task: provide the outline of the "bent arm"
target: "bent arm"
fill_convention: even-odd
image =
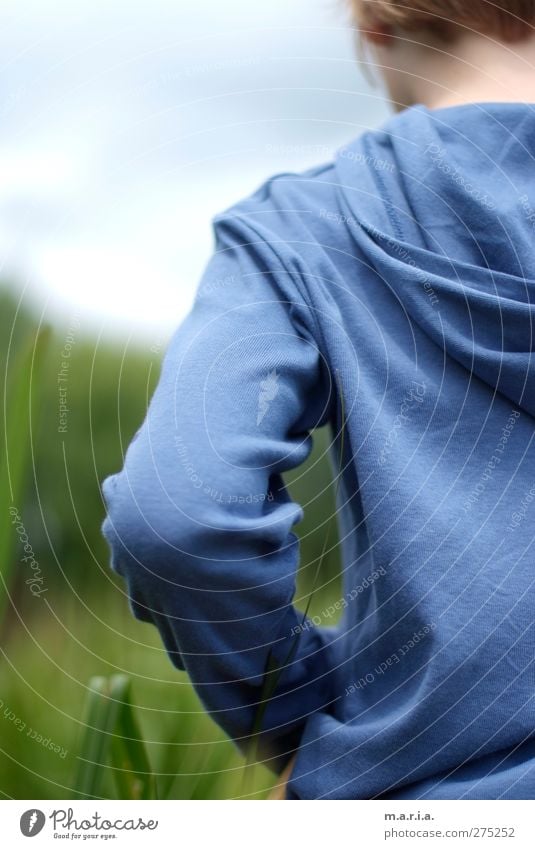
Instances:
[[[290,499],[281,474],[305,461],[311,449],[310,429],[327,421],[332,389],[323,378],[322,358],[312,334],[307,306],[296,296],[282,267],[271,271],[256,246],[238,241],[231,231],[217,232],[218,248],[202,279],[193,310],[175,334],[164,361],[161,377],[143,425],[127,451],[123,471],[107,479],[103,487],[108,513],[103,529],[111,547],[113,568],[125,578],[133,612],[139,619],[156,624],[173,664],[188,672],[206,708],[231,737],[245,745],[254,725],[268,653],[281,665],[296,641],[301,618],[292,605],[300,547],[292,529],[302,516],[302,508]],[[282,754],[296,746],[307,715],[328,705],[332,698],[330,644],[332,631],[309,627],[299,635],[297,650],[283,674],[263,720],[264,751]]]

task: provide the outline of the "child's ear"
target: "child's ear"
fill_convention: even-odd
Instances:
[[[377,46],[387,46],[392,42],[393,36],[392,28],[387,25],[377,21],[370,17],[366,23],[362,25],[360,31],[363,39]]]

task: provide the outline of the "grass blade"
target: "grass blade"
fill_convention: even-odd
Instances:
[[[119,799],[157,799],[155,778],[152,772],[138,722],[132,705],[130,680],[125,675],[115,675],[110,678],[96,677],[90,680],[86,711],[85,727],[74,785],[79,798],[90,797],[101,798],[102,788],[107,769],[112,769]]]
[[[110,700],[110,687],[109,680],[103,677],[95,677],[90,680],[89,687],[89,692],[86,703],[85,726],[74,784],[79,798],[92,797],[100,798],[100,793],[111,737],[117,724],[120,706],[119,702]]]
[[[111,753],[111,761],[120,799],[157,799],[156,781],[151,769],[140,727],[131,702],[130,683],[127,679],[125,685],[119,680],[120,675],[111,680],[117,682],[112,687],[112,696],[121,700],[122,704],[119,714],[117,732],[112,738]]]

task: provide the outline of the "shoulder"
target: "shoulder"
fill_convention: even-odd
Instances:
[[[300,172],[284,172],[275,174],[265,181],[252,193],[219,213],[212,220],[216,235],[229,230],[264,239],[283,237],[285,242],[302,238],[305,231],[315,230],[314,223],[321,219],[323,211],[332,208],[336,195],[337,180],[334,160]]]

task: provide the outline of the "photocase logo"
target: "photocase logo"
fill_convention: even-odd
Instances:
[[[257,427],[261,423],[268,411],[271,403],[277,396],[279,392],[279,375],[275,369],[267,374],[267,376],[260,384],[260,390],[258,404]]]
[[[45,815],[41,810],[35,809],[30,809],[22,814],[20,821],[20,828],[23,835],[27,837],[33,837],[40,833],[44,826],[46,820]]]

